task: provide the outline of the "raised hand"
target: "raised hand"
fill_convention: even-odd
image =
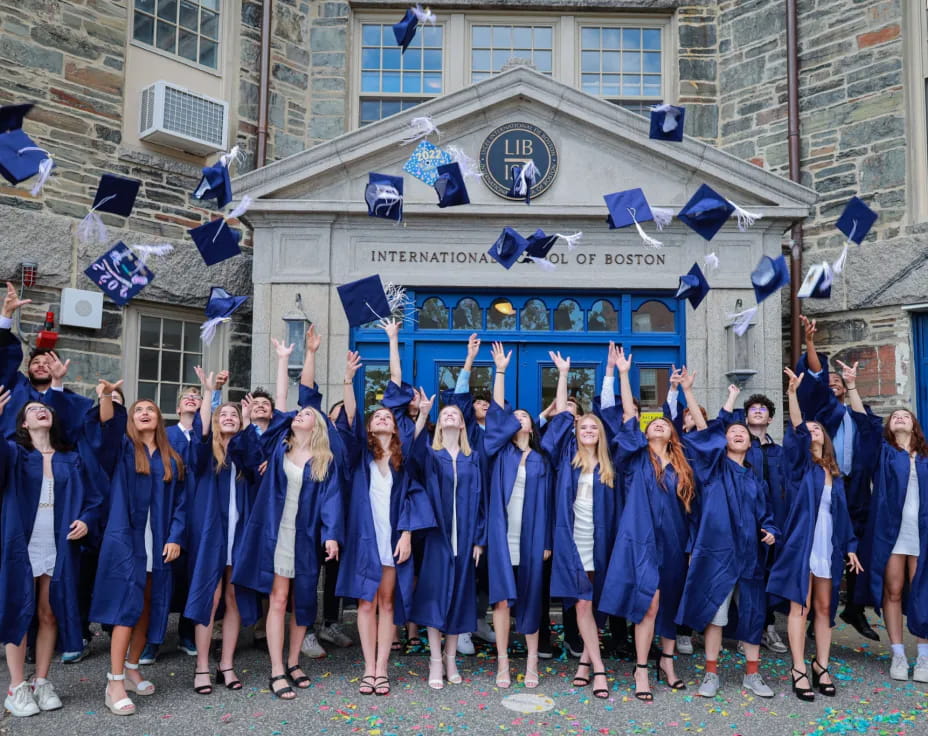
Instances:
[[[215,377],[213,372],[207,374],[201,366],[197,365],[194,368],[195,373],[199,379],[201,384],[205,390],[204,393],[205,400],[211,399],[211,396],[206,393],[215,390]]]
[[[801,373],[797,376],[789,366],[784,368],[784,374],[789,378],[787,389],[787,394],[795,394],[803,378],[804,373]]]
[[[101,378],[98,382],[97,391],[98,396],[102,398],[111,398],[114,391],[122,386],[124,381],[123,378],[115,382],[111,382]]]
[[[672,366],[672,372],[669,379],[669,382],[672,389],[678,389],[680,384],[682,380],[682,370],[677,368],[673,363]]]
[[[381,321],[380,325],[387,335],[389,339],[397,339],[400,327],[400,323],[396,320],[391,318],[389,319],[385,319]]]
[[[424,388],[420,387],[418,404],[420,415],[428,415],[433,405],[435,398],[435,393],[430,398],[427,394]]]
[[[615,347],[615,363],[617,368],[621,374],[626,374],[630,371],[632,364],[632,355],[630,352],[627,357],[624,352],[624,348],[621,346]]]
[[[322,339],[321,335],[316,333],[315,329],[315,325],[310,325],[310,326],[306,333],[305,340],[306,351],[313,353],[317,352],[321,345]]]
[[[61,382],[67,373],[70,363],[70,359],[62,362],[56,352],[52,351],[48,355],[49,360],[48,367],[52,381],[57,383]]]
[[[695,383],[696,372],[689,372],[686,366],[684,365],[681,370],[681,376],[680,385],[684,392],[691,391]]]
[[[347,383],[353,382],[355,375],[362,365],[361,358],[359,352],[350,350],[347,352],[344,381]]]
[[[243,421],[245,425],[249,424],[251,419],[251,413],[253,398],[251,393],[247,393],[241,400],[240,404]]]
[[[815,320],[810,320],[806,315],[800,315],[799,319],[802,325],[804,333],[804,340],[807,345],[814,343],[814,336],[817,331]]]
[[[555,365],[559,372],[564,373],[568,372],[570,368],[570,357],[563,358],[559,352],[549,351],[549,357]]]
[[[834,361],[842,370],[842,377],[847,389],[850,390],[856,387],[857,369],[858,369],[859,361],[855,361],[852,367],[837,359]]]
[[[6,283],[7,289],[2,306],[0,309],[0,316],[8,318],[12,317],[13,313],[22,306],[31,303],[32,299],[20,299],[16,290],[12,283],[8,281]]]
[[[287,345],[284,341],[279,341],[275,338],[271,338],[273,344],[276,352],[278,359],[287,358],[292,354],[294,348],[294,344]]]
[[[481,341],[477,335],[477,333],[473,333],[468,337],[467,352],[467,358],[472,362],[477,356],[479,352]]]
[[[728,387],[728,394],[729,398],[733,401],[741,392],[741,388],[734,384],[730,384]]]
[[[215,389],[220,389],[228,382],[230,375],[229,371],[227,369],[223,369],[216,374],[215,381]]]
[[[491,353],[497,372],[504,372],[508,366],[511,359],[512,353],[511,349],[508,353],[505,352],[503,344],[500,342],[494,342],[491,349]]]

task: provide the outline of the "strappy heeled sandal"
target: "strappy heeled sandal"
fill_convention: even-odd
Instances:
[[[149,696],[154,695],[156,687],[151,681],[145,680],[136,683],[129,678],[125,678],[125,688],[127,692],[135,693],[140,696]],[[134,664],[126,661],[124,667],[129,670],[139,671],[140,667],[139,663]]]
[[[814,701],[814,691],[810,688],[798,688],[798,682],[804,678],[808,679],[808,673],[804,671],[799,671],[793,667],[790,674],[795,673],[792,677],[792,686],[794,693],[798,699],[808,702]]]
[[[287,675],[295,686],[301,689],[305,689],[309,687],[311,681],[309,677],[304,674],[299,677],[294,677],[293,674],[296,670],[302,670],[301,665],[297,664],[287,668]]]
[[[136,713],[136,707],[134,703],[130,698],[126,697],[114,702],[107,686],[105,692],[105,705],[110,712],[118,716],[129,716]],[[107,673],[107,681],[126,681],[125,674],[115,675],[111,673]]]
[[[374,691],[376,696],[386,696],[390,694],[391,688],[389,678],[385,676],[380,676],[375,679],[375,687]]]
[[[534,657],[534,666],[530,665],[533,659],[532,655],[527,658],[525,674],[523,682],[524,686],[528,689],[532,689],[537,688],[539,684],[538,661],[537,654]]]
[[[226,681],[224,673],[234,671],[234,667],[223,669],[219,668],[222,666],[217,665],[216,678],[217,683],[221,681],[228,690],[241,690],[243,686],[240,680],[236,679],[229,682]]]
[[[829,669],[821,667],[817,660],[812,660],[812,684],[813,688],[817,688],[820,693],[828,697],[832,697],[836,696],[836,688],[834,683],[821,683],[821,677],[826,674],[830,674]],[[818,671],[815,670],[818,666]]]
[[[374,690],[376,679],[374,675],[366,675],[361,678],[359,685],[359,695],[369,696],[374,694]]]
[[[509,661],[508,656],[498,656],[498,671],[495,680],[496,686],[503,689],[511,687],[511,674],[509,670]]]
[[[202,695],[207,695],[212,693],[213,687],[211,683],[199,686],[194,685],[193,689],[195,693]],[[195,677],[199,675],[205,675],[209,677],[211,673],[210,671],[202,672],[195,672]]]
[[[593,693],[594,697],[601,699],[606,699],[609,697],[608,678],[607,674],[604,670],[603,672],[596,672],[592,673],[592,677],[602,676],[607,679],[607,688],[594,688]]]
[[[657,668],[657,682],[660,683],[663,678],[671,689],[682,690],[686,690],[686,685],[683,680],[678,678],[675,682],[671,683],[665,670],[658,663]],[[672,660],[676,660],[673,654],[661,653],[659,658],[668,658]]]
[[[646,702],[653,702],[653,693],[649,691],[636,691],[634,694],[635,697],[641,701]],[[636,669],[643,669],[648,670],[650,665],[646,664],[635,664]]]
[[[429,677],[428,686],[432,689],[438,690],[443,689],[444,684],[443,671],[443,664],[441,656],[438,658],[430,657]]]
[[[572,685],[577,688],[589,686],[590,682],[590,678],[584,677],[578,674],[573,677]],[[580,667],[585,667],[589,669],[591,667],[591,663],[582,661],[578,663],[578,671]]]
[[[280,674],[269,678],[269,687],[273,695],[277,698],[283,700],[292,700],[296,698],[296,692],[288,685],[279,689],[274,689],[274,682],[282,680],[286,682],[288,678],[286,674]]]

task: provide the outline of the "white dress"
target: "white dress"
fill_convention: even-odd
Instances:
[[[380,562],[382,566],[391,567],[395,566],[392,550],[392,531],[390,519],[390,503],[393,479],[393,474],[388,470],[387,476],[383,476],[378,467],[376,462],[372,460],[370,464],[370,481],[369,496],[376,540]]]
[[[573,506],[574,518],[573,538],[585,572],[594,571],[593,542],[594,523],[593,516],[593,473],[581,473],[579,477],[576,495]]]
[[[287,480],[286,496],[279,526],[274,557],[274,574],[291,579],[295,577],[295,526],[299,503],[300,492],[302,487],[304,471],[284,456],[283,467]]]
[[[237,473],[235,463],[230,461],[230,483],[229,494],[228,517],[227,542],[227,566],[232,566],[232,553],[234,542],[235,532],[239,518],[239,512],[237,508],[236,487],[236,477]]]
[[[33,528],[28,547],[28,552],[34,578],[43,575],[53,575],[56,561],[56,550],[54,524],[54,477],[43,477],[39,501]]]
[[[900,528],[892,554],[919,556],[920,550],[920,542],[918,522],[920,508],[919,487],[915,458],[910,457],[910,470],[902,513]]]
[[[831,512],[832,498],[832,484],[824,484],[813,535],[813,543],[810,558],[810,571],[816,577],[829,579],[832,577],[831,572],[833,521]]]
[[[151,510],[149,506],[144,534],[144,542],[146,554],[146,572],[153,572],[153,534],[151,524]]]
[[[518,566],[520,562],[520,542],[526,479],[526,470],[524,464],[519,464],[511,495],[507,507],[507,516],[508,522],[507,537],[511,566]]]

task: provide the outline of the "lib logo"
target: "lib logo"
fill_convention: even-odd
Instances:
[[[531,159],[540,173],[539,178],[532,187],[532,199],[537,198],[550,188],[556,176],[558,168],[558,159],[557,150],[551,138],[539,127],[526,122],[511,122],[494,129],[485,139],[480,151],[480,166],[484,174],[482,178],[485,183],[497,196],[514,201],[520,201],[523,197],[509,197],[508,193],[512,182],[512,166],[522,167]]]

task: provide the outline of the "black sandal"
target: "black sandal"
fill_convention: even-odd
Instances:
[[[288,685],[279,689],[274,689],[274,682],[281,680],[287,681],[287,675],[281,674],[282,675],[272,676],[269,681],[269,687],[273,695],[279,699],[286,700],[292,700],[296,698],[296,694],[290,686]]]
[[[813,688],[817,688],[820,693],[826,696],[831,697],[836,696],[836,688],[834,683],[821,683],[821,675],[830,674],[829,669],[821,667],[817,660],[812,660],[812,684]],[[816,673],[816,667],[820,670]]]
[[[679,690],[686,690],[686,685],[683,680],[679,679],[672,683],[670,683],[666,671],[661,667],[658,661],[656,677],[657,675],[657,682],[660,683],[662,678],[667,681],[667,685],[672,689]],[[673,654],[661,653],[659,658],[668,658],[672,660],[676,659]]]
[[[361,678],[359,686],[359,694],[366,696],[373,695],[375,691],[376,678],[372,675],[366,675]]]
[[[391,651],[396,652],[403,650],[403,646],[400,640],[393,640],[391,643]]]
[[[811,702],[815,700],[814,691],[810,688],[798,688],[798,682],[804,678],[808,678],[807,672],[802,672],[794,668],[791,668],[791,673],[795,673],[798,677],[792,675],[792,687],[795,695],[802,701]]]
[[[653,702],[653,694],[649,691],[636,691],[634,694],[635,697],[641,701],[646,702]],[[648,670],[649,668],[648,664],[635,664],[636,669],[643,669]]]
[[[594,679],[597,676],[602,676],[607,679],[607,688],[603,689],[594,689],[593,692],[594,697],[601,699],[606,699],[609,697],[608,678],[607,672],[603,671],[604,672],[595,672],[591,674]]]
[[[234,671],[234,666],[227,669],[221,669],[219,665],[217,665],[216,676],[216,681],[219,682],[220,680],[224,683],[226,688],[230,690],[241,690],[243,686],[240,680],[236,679],[230,682],[226,682],[225,677],[223,673],[227,672]]]
[[[390,694],[391,690],[389,678],[385,676],[376,677],[375,692],[374,690],[376,696],[386,696]]]
[[[207,695],[212,693],[213,689],[212,684],[206,684],[208,685],[194,686],[195,693],[202,695]],[[205,675],[209,677],[210,673],[209,671],[205,672],[195,672],[195,677],[198,675]]]
[[[293,672],[297,670],[302,670],[301,666],[298,664],[287,668],[287,674],[295,686],[301,689],[305,689],[309,687],[311,681],[309,677],[305,675],[298,677],[293,677]]]
[[[590,684],[590,678],[585,678],[579,675],[575,675],[572,683],[573,687],[585,687]],[[582,661],[578,663],[578,667],[584,667],[589,668],[591,667],[591,663]]]

